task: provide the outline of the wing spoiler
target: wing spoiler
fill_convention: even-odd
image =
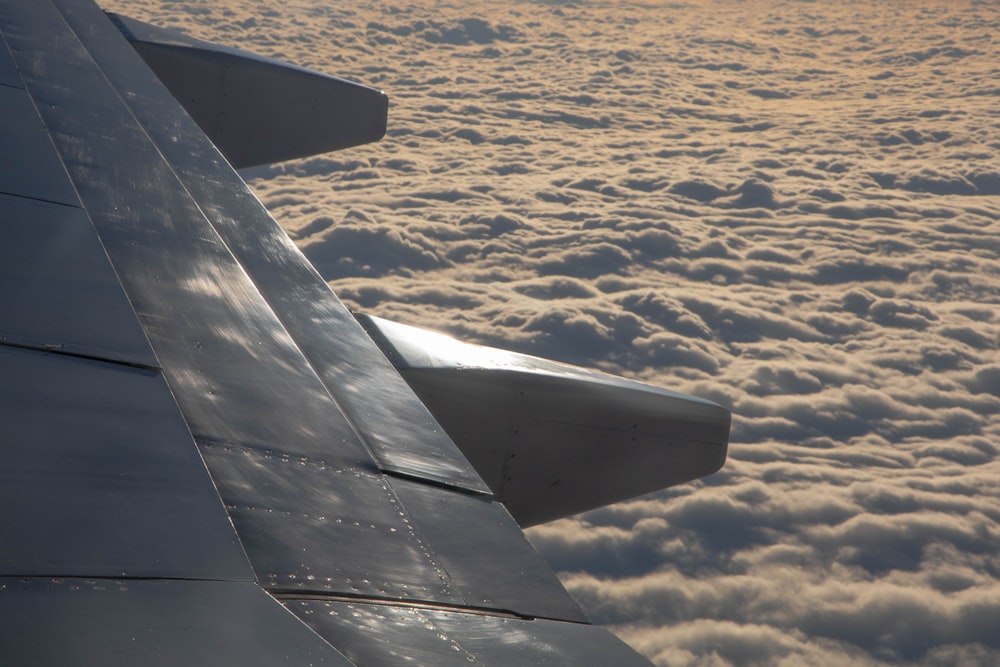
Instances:
[[[699,478],[720,469],[726,459],[731,413],[716,403],[634,381],[518,353],[465,343],[444,335],[358,313],[357,318],[522,527],[539,524]]]
[[[379,90],[243,51],[199,40],[116,14],[108,15],[143,59],[235,168],[244,168],[327,152],[376,141],[384,135],[386,129],[388,97]]]

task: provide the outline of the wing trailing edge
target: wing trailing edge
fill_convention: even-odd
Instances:
[[[108,15],[147,64],[235,168],[244,168],[309,156],[377,141],[385,134],[389,98],[379,90],[247,52],[199,40],[116,14]]]
[[[539,524],[699,478],[718,470],[725,462],[730,424],[730,412],[715,403],[638,382],[526,355],[461,342],[444,335],[366,315],[356,316],[522,528]]]

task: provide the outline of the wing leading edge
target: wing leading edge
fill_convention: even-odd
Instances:
[[[0,168],[0,228],[7,256],[39,259],[3,264],[0,364],[9,388],[1,392],[0,526],[5,530],[0,563],[0,651],[11,664],[409,664],[410,657],[432,664],[648,664],[609,632],[591,626],[479,475],[225,160],[91,0],[0,0],[0,94],[5,110],[0,149],[26,170]]]

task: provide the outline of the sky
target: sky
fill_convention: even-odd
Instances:
[[[689,2],[397,2],[114,0],[107,9],[381,88],[390,96],[389,130],[381,143],[246,172],[262,201],[351,308],[478,342],[595,368],[715,400],[733,410],[732,447],[724,469],[706,479],[527,531],[593,620],[609,627],[659,666],[796,665],[994,665],[1000,663],[1000,309],[1000,6],[993,2],[696,0]]]

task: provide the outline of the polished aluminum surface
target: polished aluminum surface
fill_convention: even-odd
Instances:
[[[162,377],[155,371],[37,351],[0,346],[0,405],[5,406],[0,431],[0,575],[71,574],[82,576],[162,577],[249,580],[253,577],[236,535]]]
[[[286,603],[290,609],[360,667],[389,667],[432,664],[436,667],[458,667],[472,665],[499,667],[585,666],[648,667],[650,663],[605,629],[589,625],[537,619],[529,620],[493,615],[470,614],[450,610],[341,601],[294,600]]]
[[[252,583],[44,577],[40,578],[0,578],[0,662],[11,667],[72,665],[78,667],[204,667],[211,666],[274,667],[279,665],[349,667],[353,664]]]
[[[56,351],[150,367],[158,363],[85,211],[81,209],[32,199],[0,195],[0,342]]]

